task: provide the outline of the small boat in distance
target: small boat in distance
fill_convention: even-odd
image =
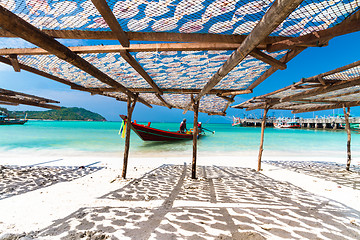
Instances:
[[[13,118],[9,118],[9,115],[3,114],[5,113],[0,113],[1,114],[3,115],[0,115],[0,125],[21,125],[25,124],[28,120],[26,120],[26,116],[25,115],[24,119]]]
[[[168,131],[152,128],[150,126],[151,122],[148,123],[147,126],[139,124],[137,124],[135,120],[134,122],[131,122],[131,129],[144,141],[170,141],[187,140],[191,140],[193,139],[193,135],[191,131],[186,132],[188,133],[183,133]],[[119,115],[123,120],[127,120],[127,116],[123,115]],[[199,137],[202,135],[200,134],[197,136]]]
[[[294,118],[295,119],[285,118],[279,118],[273,123],[275,128],[299,128],[301,127],[298,121]]]

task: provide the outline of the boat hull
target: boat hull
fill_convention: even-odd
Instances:
[[[153,128],[132,122],[131,125],[131,129],[144,141],[171,141],[188,140],[192,140],[193,138],[193,134],[186,134],[175,132],[161,130]],[[121,115],[120,116],[121,118],[125,120],[127,116]]]
[[[28,121],[26,120],[8,120],[4,121],[0,121],[0,125],[23,125]]]

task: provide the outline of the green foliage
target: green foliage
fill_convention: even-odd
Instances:
[[[67,108],[63,107],[59,110],[35,111],[18,111],[14,113],[17,114],[22,114],[22,116],[25,112],[27,115],[27,119],[32,119],[53,120],[74,120],[95,121],[107,121],[104,117],[99,114],[89,111],[83,108],[76,108],[78,107]]]
[[[8,114],[8,110],[5,108],[0,107],[0,116],[3,112],[5,114]]]

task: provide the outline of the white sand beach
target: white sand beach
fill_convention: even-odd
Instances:
[[[296,158],[297,162],[274,161],[271,153],[264,161],[263,170],[259,173],[254,170],[257,164],[255,156],[200,156],[198,160],[198,180],[190,179],[191,173],[190,156],[145,158],[141,157],[129,157],[128,179],[124,180],[120,179],[122,158],[100,158],[96,156],[74,159],[67,157],[60,159],[43,156],[31,156],[31,166],[22,164],[20,159],[12,158],[2,161],[3,166],[0,173],[0,239],[360,239],[360,172],[348,172],[338,167],[336,163],[310,162],[308,157]]]

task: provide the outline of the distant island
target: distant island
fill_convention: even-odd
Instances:
[[[104,117],[99,114],[89,111],[83,108],[71,107],[72,108],[61,107],[61,109],[59,110],[36,111],[9,111],[8,109],[4,108],[0,108],[0,110],[11,117],[19,116],[23,117],[26,113],[27,119],[50,120],[68,120],[91,121],[107,121]]]

